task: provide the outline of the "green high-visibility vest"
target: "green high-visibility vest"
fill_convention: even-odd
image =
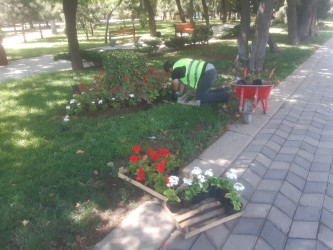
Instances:
[[[196,89],[201,75],[202,73],[203,67],[205,63],[204,61],[195,60],[191,59],[183,58],[185,59],[181,59],[174,63],[173,68],[174,69],[178,67],[182,67],[185,66],[186,68],[186,72],[184,77],[179,79],[182,82],[187,85]]]

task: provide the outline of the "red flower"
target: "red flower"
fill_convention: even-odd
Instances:
[[[166,156],[170,155],[170,152],[168,150],[161,148],[159,148],[159,150],[158,148],[156,152],[161,155]]]
[[[147,80],[147,76],[146,75],[143,79],[146,81]]]
[[[148,148],[146,152],[148,153],[146,154],[150,154],[155,152],[154,151],[152,148]]]
[[[162,158],[161,157],[160,162],[164,162],[165,163],[169,160],[165,158]]]
[[[79,91],[75,91],[75,94],[79,94]]]
[[[85,87],[84,89],[83,87],[83,91],[88,92],[89,90],[89,89]]]
[[[134,75],[137,75],[137,72],[135,70]]]
[[[151,68],[152,73],[155,69],[153,68]]]
[[[138,161],[138,157],[135,155],[131,155],[129,159],[129,161],[133,162],[134,163]]]
[[[124,95],[127,93],[124,91],[121,93]]]
[[[85,84],[84,83],[80,83],[80,86],[84,86]]]
[[[157,161],[159,158],[158,154],[154,153],[153,152],[150,156],[151,160],[153,161]]]
[[[111,93],[115,92],[115,89],[111,89],[110,91]]]
[[[169,176],[167,175],[165,176],[166,184],[167,184],[171,183],[169,181]]]
[[[165,164],[163,163],[158,163],[155,165],[155,169],[160,172],[163,173],[164,172]]]
[[[123,76],[122,81],[126,81],[127,79],[128,78],[124,77]]]
[[[120,86],[117,84],[113,87],[117,88],[115,89],[119,89]]]
[[[147,82],[146,81],[142,81],[142,84],[145,85],[146,85]]]
[[[138,172],[135,178],[136,181],[144,180],[144,172],[142,168],[143,167],[138,167]]]
[[[94,76],[95,81],[96,80],[99,80],[101,78],[98,76]]]
[[[132,151],[134,152],[138,152],[142,149],[138,146],[134,146],[133,148],[132,146]]]
[[[94,87],[96,88],[93,88],[93,91],[96,92],[98,91],[98,88]]]

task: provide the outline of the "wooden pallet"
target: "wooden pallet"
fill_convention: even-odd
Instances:
[[[177,103],[185,105],[194,106],[200,106],[200,100],[196,100],[196,99],[195,95],[194,95],[189,92],[186,93],[182,96],[177,98]]]
[[[210,229],[218,225],[234,219],[239,217],[243,214],[241,211],[237,213],[230,215],[226,214],[224,209],[220,202],[213,198],[209,198],[202,201],[198,204],[193,205],[189,208],[185,209],[182,209],[176,213],[172,213],[167,206],[165,201],[163,204],[164,207],[173,219],[175,223],[177,228],[181,231],[185,239],[189,238],[202,232]]]

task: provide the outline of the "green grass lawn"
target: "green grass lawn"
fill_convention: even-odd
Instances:
[[[129,186],[120,187],[111,184],[120,182],[117,178],[113,178],[113,169],[105,165],[111,161],[126,164],[132,146],[138,145],[144,148],[164,146],[173,153],[180,151],[180,159],[184,162],[208,147],[234,118],[221,104],[203,105],[199,108],[167,103],[156,105],[146,111],[109,117],[104,116],[88,117],[72,117],[69,123],[70,130],[64,132],[60,129],[65,112],[65,107],[72,95],[71,85],[91,81],[98,72],[94,70],[89,71],[52,73],[16,80],[1,82],[0,97],[0,212],[1,216],[0,231],[0,248],[17,249],[47,249],[51,246],[75,246],[81,236],[92,233],[100,220],[99,213],[106,212],[113,213],[108,203],[119,204],[132,202],[126,194],[132,190]],[[181,51],[150,58],[149,63],[151,67],[161,70],[165,60],[186,57],[200,58],[214,63],[221,78],[217,81],[218,86],[234,80],[236,75],[241,74],[233,71],[233,61],[237,54],[236,40],[226,40],[207,46],[190,47]],[[281,53],[277,54],[266,53],[266,70],[260,75],[265,79],[272,68],[276,67],[274,78],[282,80],[313,53],[317,46],[332,36],[332,30],[320,31],[318,37],[301,46],[290,46],[286,44],[286,34],[281,34],[281,29],[271,33],[280,47]],[[85,154],[75,154],[80,148]],[[25,227],[22,223],[23,219],[29,221]],[[148,140],[152,136],[156,136],[157,140]]]

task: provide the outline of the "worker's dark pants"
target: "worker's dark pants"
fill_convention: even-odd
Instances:
[[[229,96],[229,89],[228,87],[220,89],[213,90],[209,90],[215,82],[217,73],[215,69],[211,69],[211,70],[206,71],[202,77],[200,78],[196,92],[196,99],[201,101],[201,103],[207,103],[218,102],[227,103]]]

